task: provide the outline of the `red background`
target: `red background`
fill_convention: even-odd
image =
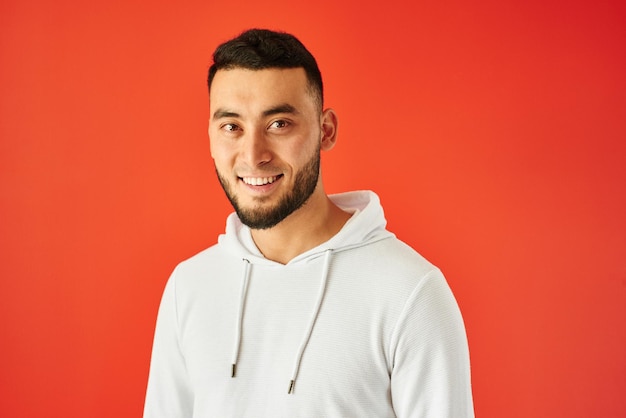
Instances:
[[[250,26],[293,31],[315,54],[325,76],[327,104],[340,114],[340,132],[337,147],[323,157],[325,183],[330,192],[367,188],[380,193],[392,231],[443,269],[464,313],[471,350],[475,406],[478,417],[626,417],[626,75],[626,11],[623,1],[400,1],[339,3],[330,0],[293,2],[187,1],[33,1],[3,0],[0,11],[0,417],[139,417],[142,409],[155,316],[163,286],[175,264],[215,242],[230,209],[214,176],[206,133],[208,111],[205,78],[214,46]]]

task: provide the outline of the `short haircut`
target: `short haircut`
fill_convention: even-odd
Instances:
[[[297,38],[291,34],[263,29],[249,29],[236,37],[219,45],[213,54],[213,62],[208,73],[208,87],[210,91],[213,79],[218,70],[227,70],[237,68],[255,70],[278,68],[280,69],[303,68],[307,77],[309,89],[321,110],[323,106],[323,86],[321,74],[315,58]]]

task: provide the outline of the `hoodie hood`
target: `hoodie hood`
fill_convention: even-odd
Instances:
[[[330,249],[335,253],[341,251],[369,244],[376,241],[395,236],[390,232],[386,230],[386,219],[378,196],[373,191],[352,191],[328,196],[332,202],[348,213],[352,213],[351,217],[337,234],[327,241],[295,257],[287,264],[292,264],[320,256]],[[276,262],[266,259],[256,246],[252,238],[250,228],[242,224],[235,212],[227,218],[225,234],[219,236],[218,243],[238,258],[243,258],[254,264],[276,264]]]

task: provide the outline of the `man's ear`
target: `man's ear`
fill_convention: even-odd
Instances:
[[[337,136],[338,125],[338,121],[336,113],[331,109],[327,109],[322,112],[321,118],[321,126],[322,130],[321,145],[320,144],[321,150],[327,151],[333,148],[336,142]]]

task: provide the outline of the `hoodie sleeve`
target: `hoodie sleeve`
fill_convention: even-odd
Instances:
[[[180,344],[177,313],[176,290],[176,269],[166,284],[159,309],[153,345],[149,377],[144,408],[144,418],[178,418],[191,417],[193,412],[193,396],[189,382],[184,357],[181,351]]]
[[[449,287],[439,270],[433,270],[421,280],[407,301],[393,334],[391,342],[391,349],[394,354],[394,363],[391,378],[391,394],[394,409],[398,418],[424,418],[428,417],[447,418],[470,418],[474,416],[471,388],[470,369],[468,345],[463,322],[459,308]]]

